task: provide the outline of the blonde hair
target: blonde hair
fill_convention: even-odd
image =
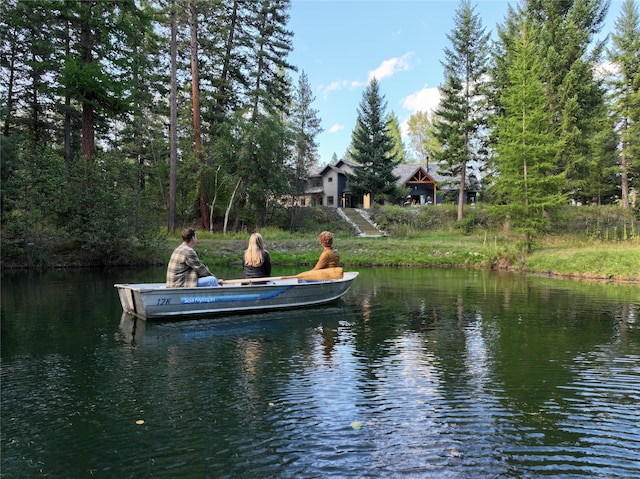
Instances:
[[[332,233],[327,231],[322,231],[319,236],[319,240],[320,244],[324,247],[331,247],[333,242],[333,235]]]
[[[244,254],[244,260],[245,264],[255,267],[262,265],[263,259],[263,253],[265,250],[265,244],[262,236],[258,233],[253,233],[250,237],[247,249]]]

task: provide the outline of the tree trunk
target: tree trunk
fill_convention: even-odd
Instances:
[[[628,160],[627,156],[628,148],[628,142],[624,139],[622,143],[621,154],[621,197],[622,207],[629,210],[629,192],[628,169]],[[623,135],[626,136],[628,135],[628,131],[629,125],[628,116],[626,116],[623,123]]]
[[[214,187],[214,195],[211,204],[209,221],[210,227],[210,232],[213,232],[213,226],[214,222],[213,220],[214,210],[215,204],[217,200],[218,184],[218,177],[221,166],[218,166],[217,170],[216,171]]]
[[[235,195],[241,183],[242,179],[239,179],[234,189],[225,212],[224,224],[223,229],[223,235],[226,235],[229,216],[230,211],[234,200]]]
[[[463,161],[461,165],[460,182],[458,200],[457,221],[461,221],[463,217],[463,213],[465,198],[466,169],[466,161]]]
[[[194,133],[194,144],[195,154],[200,170],[198,178],[199,186],[199,201],[201,216],[202,226],[204,230],[209,230],[209,219],[207,203],[207,197],[202,168],[201,128],[200,111],[199,84],[197,23],[195,3],[196,0],[189,0],[188,7],[188,18],[190,29],[191,63],[192,85],[193,121]]]
[[[10,51],[7,55],[9,58],[9,78],[6,87],[7,91],[6,104],[7,112],[5,118],[3,130],[5,138],[10,136],[10,125],[12,120],[13,100],[13,90],[15,78],[15,60],[18,53],[18,46],[14,35],[11,38],[11,46]]]
[[[95,145],[94,116],[94,111],[89,99],[85,97],[82,104],[82,151],[84,159],[89,161],[93,160]],[[83,18],[81,26],[80,41],[81,39],[81,63],[84,67],[90,65],[92,61],[92,52],[93,42],[91,30],[91,18]],[[91,13],[91,8],[89,7],[86,14],[90,17]],[[89,96],[91,92],[83,92],[84,96]]]
[[[168,228],[169,232],[175,231],[176,211],[177,168],[177,30],[175,4],[173,4],[171,15],[171,23],[170,60],[171,64],[170,69],[170,151],[169,165],[170,167],[169,182],[169,201]]]

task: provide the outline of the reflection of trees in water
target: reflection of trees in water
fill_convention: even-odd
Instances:
[[[565,362],[580,351],[602,347],[602,338],[618,336],[622,346],[629,341],[629,332],[636,328],[638,306],[630,301],[632,290],[615,286],[611,291],[603,284],[589,284],[516,274],[455,272],[436,270],[409,273],[406,279],[401,272],[385,270],[389,277],[384,285],[377,276],[371,281],[377,286],[360,298],[363,322],[357,326],[356,345],[368,363],[374,363],[392,354],[387,344],[401,344],[400,339],[409,334],[417,334],[421,341],[424,352],[435,357],[444,380],[442,385],[454,395],[459,387],[465,389],[482,388],[485,381],[497,381],[504,390],[509,405],[524,413],[538,412],[548,401],[557,402],[564,396],[561,386],[574,381],[574,373]],[[369,281],[365,275],[361,275],[363,282]]]

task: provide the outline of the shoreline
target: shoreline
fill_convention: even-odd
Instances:
[[[477,236],[436,235],[426,238],[366,238],[347,236],[337,236],[334,242],[345,268],[354,269],[360,267],[447,268],[473,269],[516,272],[563,279],[605,283],[640,284],[640,245],[632,242],[600,243],[576,245],[570,238],[560,242],[557,237],[524,258],[509,252],[510,243],[502,239],[489,242],[485,238]],[[154,257],[144,261],[101,264],[83,262],[81,258],[72,255],[60,256],[52,260],[52,266],[45,268],[30,268],[26,265],[2,264],[2,272],[21,271],[43,271],[53,269],[111,268],[164,265],[179,242],[175,237],[167,237],[161,241],[154,253]],[[312,268],[321,250],[315,237],[306,236],[298,238],[266,238],[273,265]],[[210,267],[222,266],[226,267],[241,265],[241,260],[246,244],[246,238],[206,237],[202,234],[195,249],[202,261]]]

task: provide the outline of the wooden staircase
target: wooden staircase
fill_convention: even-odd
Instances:
[[[367,217],[366,211],[354,208],[339,208],[338,211],[351,225],[355,227],[361,237],[379,237],[384,236],[387,234],[380,229]]]

